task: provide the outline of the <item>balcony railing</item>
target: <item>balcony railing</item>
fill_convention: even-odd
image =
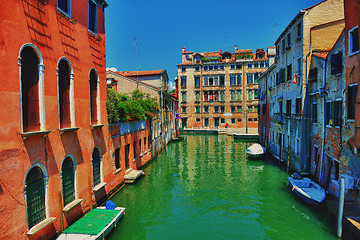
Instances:
[[[272,119],[275,123],[279,124],[283,124],[285,121],[284,116],[286,115],[278,113],[274,113]]]
[[[112,138],[130,133],[143,130],[146,130],[145,121],[131,121],[129,122],[121,122],[117,123],[109,124],[109,128],[110,138]]]

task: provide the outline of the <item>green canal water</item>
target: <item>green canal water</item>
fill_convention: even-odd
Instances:
[[[117,206],[126,207],[126,213],[117,226],[107,239],[183,239],[187,240],[212,239],[307,239],[335,239],[335,226],[329,221],[325,210],[310,206],[305,204],[294,195],[286,184],[287,170],[282,168],[276,163],[264,160],[256,161],[248,160],[244,153],[250,143],[245,143],[228,136],[206,135],[185,135],[183,141],[171,143],[159,155],[157,159],[152,161],[145,170],[145,176],[133,185],[127,185],[111,199]]]

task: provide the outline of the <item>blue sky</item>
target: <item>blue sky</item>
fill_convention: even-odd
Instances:
[[[276,39],[300,10],[321,2],[318,0],[205,0],[107,0],[109,7],[105,9],[105,14],[107,67],[114,67],[121,71],[148,70],[166,69],[171,82],[177,75],[177,64],[181,63],[181,48],[185,46],[187,51],[200,52],[226,50],[233,52],[235,44],[240,49],[247,49],[266,48],[273,45]]]

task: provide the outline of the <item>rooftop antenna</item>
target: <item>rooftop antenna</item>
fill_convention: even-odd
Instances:
[[[278,23],[273,23],[272,27],[274,28],[273,34],[274,36],[274,41],[273,41],[275,44],[276,38],[277,32],[276,32],[278,25]]]
[[[141,69],[139,69],[138,58],[138,48],[141,44],[138,43],[138,39],[135,37],[132,39],[136,42],[135,43],[131,45],[135,45],[136,51],[136,69],[137,73],[136,80],[139,81],[138,78],[138,73],[139,75],[138,71]],[[138,86],[138,81],[137,84]]]

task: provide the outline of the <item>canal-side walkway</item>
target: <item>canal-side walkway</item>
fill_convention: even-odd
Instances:
[[[249,129],[243,128],[194,128],[184,128],[179,131],[182,133],[192,133],[211,134],[228,135],[233,136],[238,139],[258,139],[258,128],[247,128]]]

